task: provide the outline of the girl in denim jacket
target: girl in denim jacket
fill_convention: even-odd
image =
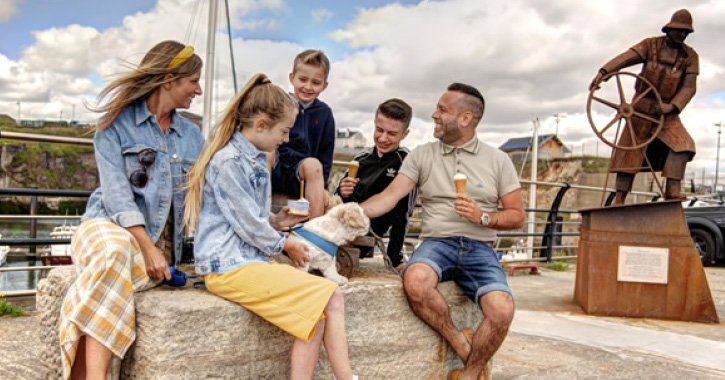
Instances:
[[[342,293],[335,283],[288,266],[270,262],[270,257],[285,250],[296,265],[300,266],[309,260],[304,246],[287,240],[279,229],[297,224],[302,218],[289,215],[287,206],[277,215],[270,215],[271,186],[266,157],[282,143],[287,141],[297,113],[295,104],[284,91],[262,74],[256,74],[229,107],[208,145],[189,173],[189,185],[184,219],[188,226],[195,226],[195,263],[197,273],[205,275],[205,283],[208,291],[241,305],[296,337],[291,352],[290,379],[312,379],[318,359],[320,346],[323,341],[336,379],[354,379],[349,362],[344,323],[344,303]]]
[[[72,240],[72,253],[78,276],[64,299],[59,326],[64,378],[118,378],[121,360],[135,339],[135,314],[133,294],[170,278],[168,258],[174,257],[177,264],[181,256],[183,203],[185,194],[185,174],[201,150],[202,138],[199,128],[176,113],[176,108],[188,108],[193,98],[202,93],[199,84],[202,62],[191,47],[174,41],[164,41],[153,47],[134,70],[112,82],[101,92],[100,99],[110,95],[109,102],[95,111],[104,113],[96,129],[94,145],[101,186],[90,197],[81,223]]]

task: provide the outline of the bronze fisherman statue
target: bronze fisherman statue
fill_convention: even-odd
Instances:
[[[638,80],[635,86],[636,93],[633,97],[644,96],[636,105],[634,110],[657,118],[664,114],[664,125],[655,139],[644,149],[627,150],[615,149],[610,168],[611,172],[617,173],[615,185],[616,195],[613,205],[624,204],[627,193],[631,191],[635,174],[650,168],[644,165],[645,155],[649,160],[653,171],[661,171],[666,180],[664,192],[665,199],[679,199],[684,198],[680,191],[680,185],[684,175],[687,162],[692,160],[696,151],[694,141],[685,129],[678,115],[696,93],[696,81],[699,70],[698,56],[694,49],[684,44],[686,37],[694,31],[690,12],[683,8],[673,14],[670,22],[661,29],[665,36],[647,38],[611,60],[600,69],[590,85],[590,90],[597,88],[605,75],[636,64],[644,64],[640,76],[646,79],[661,95],[662,104],[658,103],[652,91],[647,90],[648,86]],[[632,120],[632,126],[637,140],[633,142],[630,133],[623,133],[617,145],[625,147],[637,145],[637,141],[649,139],[655,125],[650,121],[634,116]]]

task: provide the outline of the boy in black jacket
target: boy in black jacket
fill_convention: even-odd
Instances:
[[[400,146],[400,142],[406,137],[409,132],[408,126],[412,117],[412,108],[402,100],[393,98],[386,101],[379,105],[375,115],[374,148],[361,152],[353,159],[359,163],[357,178],[348,178],[347,173],[340,183],[336,191],[342,198],[344,202],[362,202],[385,189],[395,177],[408,151]],[[413,192],[399,201],[395,208],[386,214],[371,220],[371,229],[377,234],[381,236],[390,229],[390,237],[387,249],[387,253],[394,267],[399,271],[404,267],[401,251],[408,228],[408,220],[414,209],[417,190]],[[372,249],[360,252],[360,257],[372,257]]]
[[[305,180],[305,198],[310,202],[310,219],[322,215],[329,200],[329,194],[327,190],[327,183],[333,159],[335,136],[335,122],[330,108],[317,98],[328,85],[327,79],[330,69],[329,60],[321,50],[306,50],[296,56],[292,72],[289,77],[294,90],[292,97],[299,105],[299,112],[289,136],[289,141],[278,148],[276,164],[274,154],[268,154],[268,165],[275,165],[272,170],[272,192],[281,192],[296,198],[300,196],[300,181]]]

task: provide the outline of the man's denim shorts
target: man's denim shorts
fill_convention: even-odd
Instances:
[[[426,238],[415,251],[403,271],[407,270],[413,263],[423,263],[429,266],[437,273],[439,282],[449,281],[453,280],[460,286],[465,294],[480,307],[477,302],[481,296],[493,291],[503,291],[513,296],[512,292],[507,283],[505,273],[501,267],[496,254],[492,247],[487,243],[464,237],[450,237],[446,238]]]

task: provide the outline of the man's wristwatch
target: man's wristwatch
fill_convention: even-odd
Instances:
[[[481,222],[482,226],[487,227],[490,222],[490,216],[488,213],[484,212],[483,211],[481,218]]]

